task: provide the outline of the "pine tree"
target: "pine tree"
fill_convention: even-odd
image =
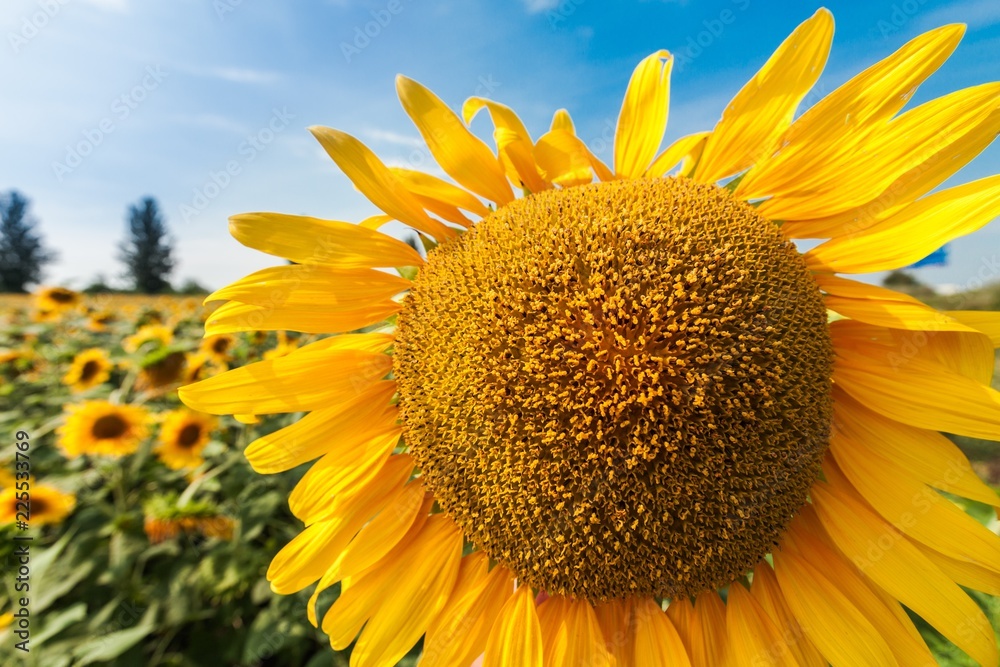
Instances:
[[[126,266],[126,278],[132,282],[136,291],[152,294],[158,293],[170,288],[168,278],[174,267],[173,252],[173,240],[169,237],[164,219],[160,213],[156,200],[151,197],[145,197],[138,204],[129,207],[127,238],[120,246],[120,259]]]
[[[56,256],[53,252],[46,250],[39,235],[35,231],[38,221],[28,213],[30,201],[15,189],[6,194],[0,195],[0,292],[27,292],[27,286],[41,282],[43,267],[54,260]]]

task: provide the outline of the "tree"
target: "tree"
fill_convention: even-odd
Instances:
[[[35,231],[38,221],[28,213],[30,201],[15,189],[8,193],[0,196],[0,291],[25,293],[28,285],[40,282],[44,265],[52,262],[56,257],[55,253],[45,249],[40,236]]]
[[[126,278],[132,282],[136,291],[153,294],[161,292],[170,288],[168,278],[174,267],[173,252],[173,241],[168,235],[166,225],[156,201],[151,197],[145,197],[138,204],[129,207],[127,238],[120,246],[120,259],[126,266]]]

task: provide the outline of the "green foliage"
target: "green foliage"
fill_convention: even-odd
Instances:
[[[45,249],[39,236],[35,230],[38,223],[28,212],[30,202],[15,189],[0,197],[0,292],[25,293],[27,286],[41,282],[43,267],[55,259],[55,254]]]

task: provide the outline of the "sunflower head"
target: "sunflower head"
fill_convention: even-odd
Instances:
[[[134,452],[148,433],[148,413],[143,407],[128,405],[120,405],[101,400],[95,400],[66,406],[66,421],[59,429],[59,445],[67,457],[74,458],[81,455],[93,455],[117,458]]]
[[[640,594],[670,597],[725,586],[768,553],[805,499],[826,447],[831,417],[832,348],[822,296],[798,252],[773,224],[720,188],[678,178],[619,181],[544,192],[516,201],[482,220],[474,229],[432,252],[404,303],[399,319],[394,364],[408,445],[428,487],[478,546],[505,562],[538,589],[597,600]]]
[[[184,409],[169,412],[162,420],[157,444],[154,450],[162,462],[168,467],[174,470],[197,467],[202,463],[201,452],[208,443],[212,432],[217,426],[217,419],[213,416]]]
[[[63,383],[71,388],[75,392],[82,392],[106,382],[114,366],[104,349],[92,348],[78,353],[74,358],[69,369],[63,378]]]
[[[51,317],[67,311],[72,310],[79,306],[82,300],[82,295],[78,292],[62,287],[46,287],[39,290],[35,296],[36,309],[41,313],[45,313]]]
[[[29,524],[34,527],[62,522],[75,507],[75,496],[70,493],[65,493],[50,485],[33,483],[30,488],[30,511]],[[23,507],[18,508],[18,494],[14,485],[0,490],[0,524],[14,523],[18,511],[23,511]]]
[[[237,340],[234,336],[227,334],[219,334],[221,335],[208,336],[203,339],[199,347],[200,351],[207,355],[219,365],[224,365],[228,363],[232,356]]]
[[[173,341],[173,328],[159,324],[148,324],[140,327],[135,334],[125,338],[122,343],[123,349],[130,353],[134,353],[147,344],[156,344],[150,346],[150,349],[157,349],[169,346]]]

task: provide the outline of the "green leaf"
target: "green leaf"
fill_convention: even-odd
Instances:
[[[108,633],[102,636],[95,637],[83,643],[73,652],[77,660],[74,664],[80,667],[97,662],[111,661],[131,648],[156,629],[157,605],[153,605],[146,612],[135,627]]]

